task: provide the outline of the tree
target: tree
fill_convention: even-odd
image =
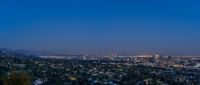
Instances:
[[[20,73],[12,72],[11,73],[8,77],[9,78],[5,80],[4,85],[31,85],[29,76],[25,73],[21,72]]]

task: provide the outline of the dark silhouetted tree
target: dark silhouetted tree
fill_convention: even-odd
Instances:
[[[5,80],[4,85],[31,85],[29,76],[25,73],[21,72],[19,73],[13,72],[7,77],[9,78]]]

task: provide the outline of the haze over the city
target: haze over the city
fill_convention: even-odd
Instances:
[[[158,53],[172,55],[200,55],[200,16],[200,0],[189,1],[191,0],[0,0],[0,48],[7,48],[22,49],[38,51],[46,51],[64,54],[100,54],[113,52],[123,54],[145,54]]]

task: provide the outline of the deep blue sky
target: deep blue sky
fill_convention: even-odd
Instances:
[[[115,52],[127,54],[142,53],[156,53],[171,54],[200,55],[200,0],[0,0],[0,47],[5,48],[25,49],[32,50],[43,50],[60,53],[71,54],[89,54]]]

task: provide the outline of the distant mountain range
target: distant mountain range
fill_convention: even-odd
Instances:
[[[55,53],[51,52],[42,50],[35,51],[20,49],[16,49],[4,48],[0,48],[0,53],[4,52],[13,54],[13,53],[17,54],[15,53],[20,54],[22,54],[28,56],[46,56],[57,55],[58,56],[63,54]]]
[[[36,55],[36,54],[30,51],[18,49],[14,49],[4,48],[0,48],[0,52],[1,51],[7,52],[18,53],[26,55]]]

